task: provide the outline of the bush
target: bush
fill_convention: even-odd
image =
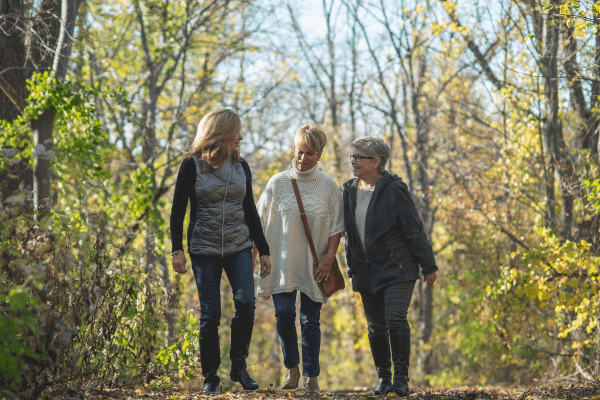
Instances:
[[[13,393],[18,392],[28,397],[35,397],[48,385],[67,386],[73,388],[112,384],[122,378],[149,380],[155,370],[154,358],[162,341],[159,335],[166,295],[160,283],[149,282],[132,263],[116,260],[116,252],[104,243],[104,236],[96,224],[88,216],[88,225],[75,230],[64,216],[48,213],[38,222],[29,210],[30,203],[21,192],[0,212],[0,337],[0,386]]]

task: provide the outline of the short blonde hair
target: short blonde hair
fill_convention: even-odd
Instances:
[[[204,172],[211,169],[216,169],[222,166],[231,154],[231,151],[227,140],[239,135],[241,131],[241,122],[237,113],[230,109],[219,109],[210,112],[203,117],[198,126],[197,133],[189,152],[188,156],[192,156],[202,161],[201,166]],[[235,161],[241,161],[239,151],[234,151],[233,156]]]
[[[327,142],[327,138],[323,129],[320,125],[304,125],[296,131],[293,143],[294,151],[298,144],[303,142],[307,144],[311,150],[320,153],[324,148]]]

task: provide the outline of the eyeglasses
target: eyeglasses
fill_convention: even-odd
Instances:
[[[360,162],[364,159],[376,159],[373,157],[363,156],[351,154],[349,157],[351,162]]]

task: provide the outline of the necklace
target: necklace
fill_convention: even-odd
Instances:
[[[370,197],[370,193],[373,191],[368,188],[360,188],[358,191],[359,194],[360,192],[360,201],[361,205],[364,204],[365,200],[369,197]]]
[[[364,204],[365,200],[373,193],[375,185],[375,182],[371,185],[367,185],[364,181],[360,180],[359,181],[357,185],[357,195],[358,197],[358,192],[362,192],[360,196],[363,199],[359,200],[361,201],[361,205]]]

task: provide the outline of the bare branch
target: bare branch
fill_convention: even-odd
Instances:
[[[25,102],[11,85],[4,77],[0,75],[0,88],[13,103],[16,107],[21,114],[26,106]]]

